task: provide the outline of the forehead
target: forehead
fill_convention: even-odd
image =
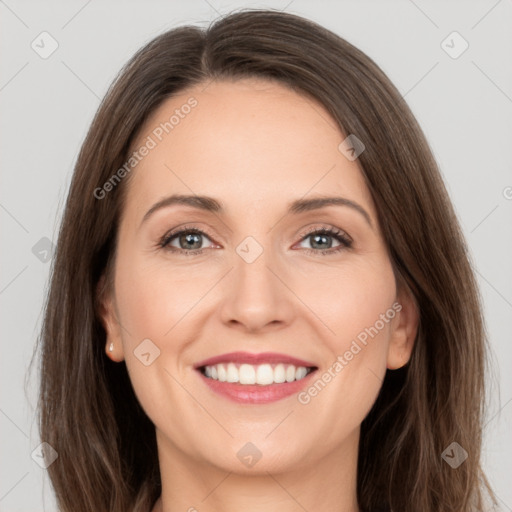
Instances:
[[[168,99],[152,114],[141,130],[133,146],[133,151],[144,146],[151,147],[135,166],[127,195],[127,208],[133,210],[133,214],[141,218],[152,203],[171,193],[207,195],[220,198],[234,216],[249,208],[269,208],[269,204],[281,204],[311,194],[339,194],[361,202],[373,213],[371,197],[366,187],[358,162],[348,160],[337,148],[346,137],[322,105],[277,83],[258,79],[244,79],[203,84],[187,89]]]

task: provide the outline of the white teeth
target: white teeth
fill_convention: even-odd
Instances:
[[[227,379],[227,375],[226,370],[223,364],[220,364],[218,365],[217,366],[218,380],[221,382],[225,382]]]
[[[274,382],[277,383],[284,383],[286,379],[286,373],[285,368],[283,364],[278,364],[274,369]]]
[[[256,380],[256,372],[255,368],[251,365],[246,364],[242,364],[239,369],[239,384],[255,384]]]
[[[260,385],[268,385],[274,383],[274,373],[272,368],[270,364],[264,364],[257,367],[256,376],[256,383]]]
[[[295,376],[295,380],[300,380],[306,376],[307,374],[307,369],[304,367],[298,367],[296,370]]]
[[[227,367],[227,382],[234,383],[239,382],[239,373],[236,367],[233,363],[229,363]]]
[[[227,364],[218,364],[204,367],[204,373],[206,377],[222,382],[237,383],[244,385],[252,385],[256,384],[264,386],[276,383],[292,382],[303,379],[309,372],[306,367],[290,365],[285,365],[281,363],[275,365],[267,364],[256,365],[242,364],[238,366],[231,362]]]

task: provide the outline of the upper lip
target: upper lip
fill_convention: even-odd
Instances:
[[[194,365],[196,369],[206,366],[210,366],[221,363],[227,363],[231,362],[235,363],[244,364],[258,365],[267,363],[272,364],[284,363],[296,366],[311,367],[317,367],[314,363],[284,354],[269,352],[259,353],[257,354],[245,352],[231,352],[206,359]]]

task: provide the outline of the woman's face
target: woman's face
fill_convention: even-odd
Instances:
[[[322,459],[356,454],[360,425],[376,399],[387,368],[398,368],[407,362],[416,330],[416,319],[409,297],[398,294],[392,268],[370,194],[356,158],[338,148],[345,138],[322,106],[277,84],[259,80],[214,82],[191,88],[166,101],[146,123],[133,147],[138,152],[121,219],[114,275],[114,289],[104,304],[104,322],[115,351],[106,353],[115,361],[125,361],[136,396],[156,428],[160,456],[178,457],[235,472],[281,471],[309,466]],[[188,196],[187,200],[153,207],[171,196]],[[313,200],[337,197],[338,204],[318,204]]]

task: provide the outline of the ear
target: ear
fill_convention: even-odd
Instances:
[[[104,328],[106,333],[106,340],[105,353],[113,362],[120,362],[124,360],[124,354],[121,335],[121,328],[117,319],[118,317],[115,306],[115,302],[113,296],[113,290],[106,286],[106,278],[103,274],[98,282],[96,290],[98,301],[98,311]],[[109,350],[110,344],[113,344],[113,351]]]
[[[388,349],[387,364],[387,369],[397,369],[402,367],[409,361],[412,351],[418,330],[419,318],[419,312],[413,294],[407,286],[401,285],[397,294],[397,299],[393,309],[397,312],[392,322],[391,333],[391,337]]]

